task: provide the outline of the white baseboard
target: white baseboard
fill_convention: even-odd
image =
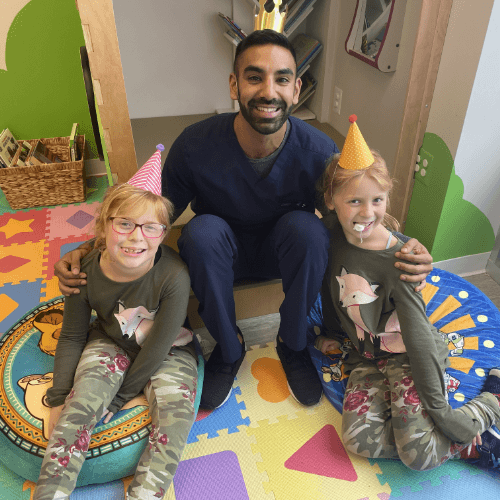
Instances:
[[[463,277],[477,274],[484,273],[490,252],[477,254],[447,260],[433,263],[434,267],[456,274]]]
[[[98,159],[93,159],[85,160],[85,165],[86,175],[88,176],[103,175],[107,175],[107,172],[105,162]]]

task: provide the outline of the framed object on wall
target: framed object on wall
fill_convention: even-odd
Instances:
[[[396,69],[407,0],[357,0],[357,5],[345,46],[348,53],[383,72],[394,72]]]

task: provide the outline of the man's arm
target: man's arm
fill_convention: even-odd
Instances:
[[[81,293],[78,287],[84,285],[87,283],[85,279],[87,277],[85,273],[80,273],[80,265],[81,261],[93,248],[95,239],[85,242],[74,250],[67,253],[58,261],[54,264],[54,274],[59,278],[59,288],[62,294],[68,296]]]

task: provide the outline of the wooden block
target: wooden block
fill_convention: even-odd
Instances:
[[[281,280],[271,280],[273,281],[258,282],[246,285],[235,286],[234,291],[236,318],[238,320],[271,314],[279,312],[279,308],[284,298]],[[192,292],[188,306],[188,316],[192,328],[200,328],[205,326],[197,311],[200,304]]]

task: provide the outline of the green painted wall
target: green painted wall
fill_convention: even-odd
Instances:
[[[415,182],[405,230],[406,234],[419,239],[429,250],[435,262],[491,251],[495,240],[494,231],[487,216],[470,202],[463,199],[464,187],[461,179],[455,172],[453,159],[449,150],[444,141],[437,134],[426,133],[420,152],[419,170],[415,175]],[[423,166],[426,159],[428,166]],[[425,175],[421,174],[425,169]]]
[[[433,247],[435,237],[439,223],[446,193],[453,166],[453,160],[448,148],[439,136],[431,133],[425,133],[423,143],[419,153],[420,158],[419,165],[419,172],[416,173],[410,206],[405,228],[405,234],[418,239],[430,252]],[[424,160],[428,162],[424,168]],[[425,176],[421,175],[425,169]]]
[[[444,203],[440,221],[431,253],[435,262],[454,258],[488,252],[492,250],[495,240],[495,233],[487,216],[478,208],[470,202],[463,199],[464,185],[460,177],[455,174],[455,168],[453,170]]]
[[[7,35],[6,50],[6,61],[7,71],[0,69],[0,129],[8,127],[17,139],[29,139],[48,137],[69,136],[73,122],[80,123],[80,133],[85,134],[89,147],[89,159],[97,157],[83,79],[79,53],[79,48],[85,44],[80,19],[74,0],[31,0],[18,14],[14,20]]]

